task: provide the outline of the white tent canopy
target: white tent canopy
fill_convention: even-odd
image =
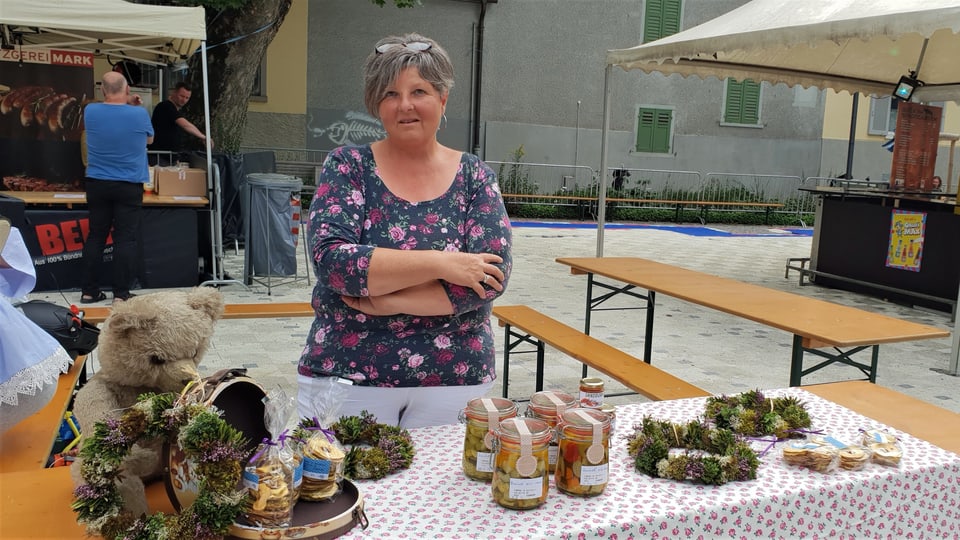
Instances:
[[[653,42],[627,49],[607,51],[607,65],[653,72],[756,80],[881,95],[889,95],[901,77],[913,71],[926,86],[916,92],[916,98],[927,101],[957,99],[960,92],[960,63],[956,59],[960,46],[960,0],[755,0],[706,23]]]
[[[206,38],[205,13],[203,7],[176,7],[135,4],[119,0],[3,0],[0,4],[0,25],[2,25],[4,45],[21,46],[17,36],[22,36],[22,49],[39,48],[81,50],[116,59],[127,59],[154,65],[172,64],[195,53]]]
[[[602,256],[604,227],[611,71],[613,67],[688,76],[746,79],[877,95],[890,96],[902,76],[913,74],[925,85],[915,91],[913,99],[923,101],[960,101],[960,0],[754,0],[730,12],[692,28],[652,42],[627,49],[607,51],[602,121],[597,256]],[[958,316],[954,329],[949,374],[957,376],[960,363],[960,320]]]
[[[5,48],[28,50],[34,48],[75,50],[89,52],[115,60],[121,59],[156,65],[170,65],[187,58],[199,51],[201,58],[206,144],[206,165],[208,184],[214,190],[210,216],[212,236],[212,274],[221,279],[204,284],[234,282],[223,280],[223,268],[217,265],[222,258],[221,204],[220,183],[214,177],[210,131],[210,105],[207,75],[206,21],[204,7],[182,7],[135,4],[121,0],[0,0],[0,34]]]

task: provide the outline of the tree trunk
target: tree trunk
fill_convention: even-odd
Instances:
[[[249,100],[254,80],[268,46],[274,38],[291,6],[291,0],[256,0],[236,9],[217,10],[206,7],[208,73],[211,119],[211,134],[215,152],[238,153],[243,136]],[[189,72],[187,82],[193,92],[192,98],[184,108],[184,115],[202,131],[204,125],[202,56],[196,53],[189,60]],[[200,140],[193,139],[193,143],[200,149]]]

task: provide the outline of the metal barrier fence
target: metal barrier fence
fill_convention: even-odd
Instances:
[[[497,173],[499,185],[502,193],[522,195],[574,195],[588,197],[598,197],[598,188],[595,171],[591,167],[581,166],[513,162],[485,161]]]
[[[269,151],[273,152],[277,162],[300,162],[322,164],[330,150],[321,150],[298,148],[260,147],[240,147],[240,153],[253,152],[260,152]]]
[[[769,174],[729,173],[610,167],[607,172],[607,188],[608,208],[672,209],[677,206],[666,201],[694,201],[760,203],[775,203],[784,205],[774,209],[752,206],[725,205],[711,208],[711,212],[770,212],[799,215],[814,214],[816,207],[816,196],[807,189],[827,186],[854,189],[885,187],[888,183],[863,180]],[[498,175],[501,191],[515,202],[563,206],[586,206],[590,213],[595,213],[595,200],[592,207],[582,201],[599,197],[598,173],[590,166],[496,161],[485,161]],[[296,148],[243,147],[240,151],[273,151],[279,172],[303,177],[307,184],[330,151]],[[579,198],[567,200],[563,197]]]

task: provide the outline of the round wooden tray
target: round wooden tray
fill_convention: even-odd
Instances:
[[[240,520],[230,527],[228,538],[259,540],[276,540],[288,538],[326,540],[336,538],[348,532],[358,524],[365,530],[368,524],[364,511],[363,497],[356,485],[345,479],[341,483],[342,491],[331,500],[318,502],[299,501],[294,509],[290,527],[262,528]]]

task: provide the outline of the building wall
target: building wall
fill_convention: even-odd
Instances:
[[[831,90],[824,92],[825,102],[823,140],[823,148],[820,167],[824,176],[834,176],[842,174],[846,171],[850,125],[853,99],[849,93],[837,93]],[[889,180],[892,164],[892,153],[881,146],[886,138],[882,136],[868,134],[871,97],[861,95],[857,111],[857,135],[854,142],[853,153],[853,177],[862,179],[868,177],[872,180]],[[951,147],[949,141],[941,141],[937,154],[936,170],[950,189],[945,191],[955,192],[960,179],[960,150],[953,148],[954,158],[953,179],[948,183]],[[947,102],[944,108],[943,133],[960,134],[960,108],[955,102]]]
[[[302,148],[306,147],[306,136],[307,74],[309,69],[307,59],[307,41],[309,4],[308,0],[293,0],[290,10],[268,50],[266,56],[266,99],[250,101],[244,136],[244,147],[271,147]]]
[[[526,162],[599,166],[605,50],[633,46],[641,42],[644,0],[503,0],[487,6],[484,38],[479,153],[488,160],[507,160],[523,144]],[[251,104],[245,145],[329,150],[337,145],[364,142],[383,136],[379,123],[365,111],[362,99],[361,64],[379,37],[416,30],[439,41],[449,52],[455,64],[456,82],[447,108],[447,122],[438,136],[444,144],[470,150],[473,89],[474,33],[481,9],[477,1],[427,0],[418,8],[377,7],[367,0],[296,0],[268,54],[268,101]],[[609,136],[609,165],[637,168],[816,176],[845,173],[851,99],[849,94],[762,84],[761,129],[720,125],[725,83],[713,77],[705,80],[614,69],[611,76],[611,130]],[[674,112],[674,134],[670,154],[633,153],[637,107],[643,105],[671,108]],[[891,154],[880,146],[881,138],[866,135],[870,100],[861,98],[853,175],[878,179],[889,173]],[[740,6],[747,0],[685,0],[682,28],[689,28]],[[946,131],[960,132],[960,115],[953,104],[947,110]],[[949,146],[944,145],[937,163],[945,178]]]

